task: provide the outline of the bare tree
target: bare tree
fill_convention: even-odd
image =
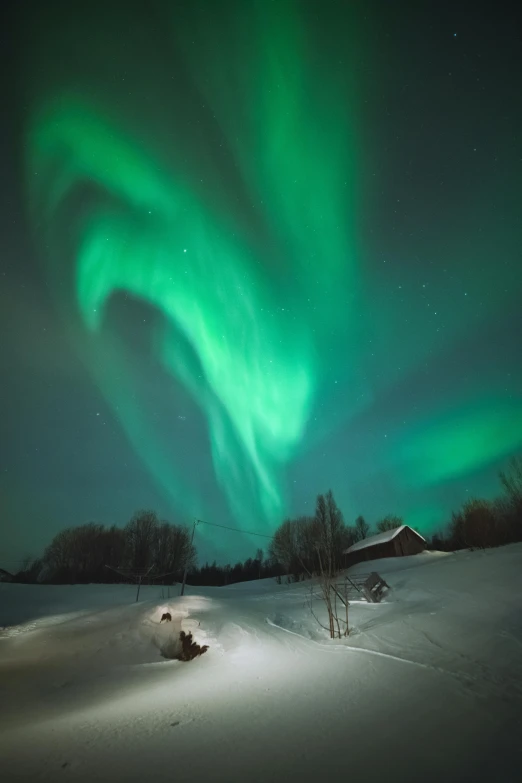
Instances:
[[[129,567],[137,569],[140,568],[145,568],[152,565],[158,526],[159,525],[157,516],[155,512],[143,510],[135,513],[125,529],[126,543],[126,547],[125,558]]]
[[[378,532],[385,532],[393,530],[403,525],[403,521],[401,517],[392,514],[388,514],[381,520],[376,525]]]
[[[316,548],[321,557],[320,570],[325,572],[331,577],[336,573],[340,565],[340,558],[343,544],[344,526],[342,514],[333,497],[333,493],[329,490],[325,495],[318,495],[316,503],[316,510],[314,528]]]
[[[346,618],[344,632],[341,627],[342,622],[339,616],[339,608],[338,600],[340,596],[335,581],[336,575],[340,566],[341,553],[348,534],[344,524],[342,514],[335,501],[332,491],[330,489],[325,496],[321,494],[317,496],[315,517],[311,529],[313,536],[313,541],[316,552],[318,581],[321,596],[327,611],[328,619],[328,630],[331,638],[336,638],[348,633],[348,602],[345,603]],[[317,618],[313,612],[312,603],[309,604],[313,615]]]
[[[306,573],[310,574],[314,568],[315,553],[314,544],[314,518],[306,517],[302,517],[292,520],[287,518],[276,531],[269,546],[269,556],[273,561],[278,563],[298,581],[301,574]]]
[[[354,532],[354,543],[363,540],[367,538],[369,534],[370,528],[368,524],[362,515],[359,515],[355,521]]]
[[[319,567],[318,578],[319,594],[326,608],[328,619],[328,626],[325,626],[319,619],[315,613],[313,608],[314,586],[311,582],[310,591],[310,601],[309,605],[312,615],[319,625],[329,632],[330,638],[339,638],[349,635],[349,624],[348,611],[349,603],[347,597],[342,597],[335,580],[335,576],[330,573],[324,568],[321,555],[321,549],[318,545],[317,552]],[[341,605],[344,606],[344,617],[341,617]]]
[[[99,581],[107,578],[106,565],[118,565],[121,561],[124,544],[124,532],[114,526],[109,529],[104,528],[102,524],[91,523],[60,531],[53,539],[51,543],[44,552],[42,577],[47,580],[56,581],[72,581],[76,582]]]
[[[498,520],[495,504],[487,500],[477,499],[469,499],[463,506],[460,516],[462,527],[463,538],[467,546],[471,548],[485,548],[499,544],[499,536],[497,532]]]
[[[44,571],[46,579],[59,579],[66,578],[71,571],[74,565],[73,550],[73,533],[72,529],[64,529],[55,535],[53,539],[44,552],[43,562],[44,564]]]
[[[509,465],[508,470],[500,473],[500,479],[505,491],[505,497],[502,499],[498,509],[503,520],[503,528],[502,543],[518,541],[522,540],[522,456],[511,458]]]
[[[515,504],[520,508],[522,505],[522,456],[515,456],[509,461],[508,471],[501,471],[499,475],[502,484],[511,502]]]
[[[184,527],[172,524],[167,521],[163,521],[155,527],[152,548],[152,559],[154,563],[156,573],[167,574],[175,574],[183,571],[185,567],[190,568],[195,564],[195,551],[190,541],[190,532]]]

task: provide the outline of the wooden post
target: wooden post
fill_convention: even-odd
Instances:
[[[188,569],[188,559],[187,562],[184,572],[180,596],[183,596],[185,587],[186,580]],[[190,542],[191,546],[193,542],[196,524],[197,524],[197,520],[195,518],[193,524],[193,529]]]

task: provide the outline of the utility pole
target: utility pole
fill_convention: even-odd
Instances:
[[[188,570],[188,559],[187,557],[187,562],[185,568],[183,578],[181,589],[180,596],[183,596],[185,587],[187,574]],[[191,547],[193,542],[195,530],[198,520],[194,518],[193,524],[193,528],[190,543]]]

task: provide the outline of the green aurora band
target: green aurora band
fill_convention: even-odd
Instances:
[[[257,38],[230,55],[244,65],[235,72],[249,74],[248,103],[239,105],[247,125],[241,137],[235,135],[226,74],[213,67],[213,84],[208,90],[234,158],[260,211],[264,243],[268,243],[272,266],[296,270],[292,290],[273,291],[255,232],[232,222],[225,203],[220,209],[169,156],[145,146],[138,134],[126,131],[124,118],[86,98],[64,91],[39,103],[28,134],[28,170],[39,174],[29,182],[34,219],[45,226],[54,261],[63,258],[64,246],[74,237],[76,298],[84,324],[94,333],[102,328],[107,305],[115,292],[124,291],[154,306],[165,318],[155,344],[164,366],[188,388],[207,416],[215,471],[236,518],[258,528],[279,522],[285,508],[279,472],[300,445],[316,390],[319,371],[313,333],[316,327],[331,331],[347,286],[356,287],[355,248],[347,200],[353,199],[355,150],[349,112],[338,104],[335,91],[307,90],[309,68],[298,17],[288,3],[285,15],[258,4],[259,24],[252,27]],[[165,489],[194,512],[195,497],[174,481],[171,468],[147,432],[138,408],[120,395],[126,372],[121,352],[115,344],[113,359],[92,362],[95,374],[129,436]],[[67,203],[86,182],[96,189],[98,197],[77,211],[66,235],[62,229]],[[312,298],[323,303],[312,319],[304,304]],[[207,80],[195,69],[195,80]],[[328,148],[328,160],[318,152]]]
[[[333,35],[326,45],[299,3],[243,3],[186,7],[182,26],[167,9],[166,34],[176,58],[171,71],[184,73],[185,87],[176,84],[152,53],[145,65],[113,35],[82,18],[75,23],[97,43],[80,50],[92,72],[78,88],[78,75],[43,76],[34,89],[27,132],[26,162],[30,208],[38,241],[48,249],[46,261],[54,292],[68,319],[78,311],[91,336],[84,350],[91,371],[138,454],[174,504],[192,517],[209,513],[196,477],[185,478],[148,424],[146,414],[132,390],[134,371],[127,347],[106,326],[111,299],[122,292],[148,304],[160,314],[154,339],[155,355],[170,377],[184,385],[207,419],[214,470],[235,520],[246,530],[272,530],[286,512],[285,468],[335,426],[328,421],[310,424],[319,397],[334,405],[323,389],[348,388],[343,406],[342,423],[365,413],[381,390],[366,380],[364,334],[375,336],[375,350],[382,348],[383,377],[390,377],[396,357],[388,348],[388,332],[370,325],[362,295],[371,280],[363,276],[358,225],[365,198],[363,183],[364,156],[358,98],[365,85],[356,83],[356,69],[331,67],[339,55],[354,63],[358,56],[356,19],[349,42]],[[477,399],[464,411],[434,411],[430,422],[418,419],[408,434],[393,431],[382,454],[413,487],[430,486],[475,471],[518,448],[522,442],[522,418],[518,402],[509,408],[492,398]],[[401,361],[403,376],[424,362],[426,340],[409,349],[410,360]],[[102,84],[107,61],[126,76],[117,83]],[[400,328],[382,302],[381,319],[400,341]],[[73,307],[66,289],[69,274],[75,294]]]

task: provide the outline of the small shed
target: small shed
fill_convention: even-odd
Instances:
[[[392,530],[377,534],[357,542],[350,547],[343,551],[343,563],[346,568],[361,562],[388,557],[396,557],[421,553],[426,547],[426,541],[420,534],[407,525],[403,525]]]

